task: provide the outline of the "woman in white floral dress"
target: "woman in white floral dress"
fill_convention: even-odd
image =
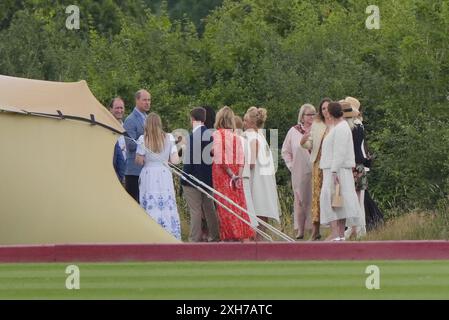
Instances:
[[[180,219],[177,209],[172,173],[161,161],[168,161],[174,164],[179,164],[179,158],[175,144],[174,137],[170,134],[165,133],[162,129],[162,125],[160,117],[155,113],[150,113],[146,119],[144,135],[140,136],[137,142],[136,162],[143,166],[139,179],[139,191],[140,195],[139,200],[140,204],[151,217],[168,232],[178,239],[181,239]]]

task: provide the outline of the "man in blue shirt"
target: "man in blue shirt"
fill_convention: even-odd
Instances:
[[[135,93],[135,107],[134,109],[125,120],[124,125],[123,125],[129,137],[136,140],[142,135],[144,134],[144,130],[147,113],[150,109],[151,105],[151,95],[148,91],[141,89]],[[142,166],[135,163],[135,159],[137,146],[133,140],[126,138],[126,146],[127,154],[126,158],[125,181],[125,188],[130,195],[139,203],[139,188],[138,181]]]

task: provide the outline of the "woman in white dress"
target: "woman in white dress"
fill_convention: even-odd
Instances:
[[[331,227],[331,235],[325,240],[337,241],[341,241],[345,240],[344,234],[346,221],[349,226],[357,224],[361,216],[361,209],[355,189],[354,180],[352,170],[355,165],[355,159],[352,134],[350,127],[343,117],[343,110],[341,105],[337,102],[331,102],[328,106],[328,111],[331,117],[333,123],[328,134],[323,140],[322,155],[320,162],[320,167],[323,171],[323,183],[320,198],[320,219],[322,224],[330,223]],[[332,207],[332,198],[337,184],[340,184],[340,192],[343,202],[342,207]]]
[[[178,164],[179,158],[174,138],[171,134],[168,134],[163,131],[160,117],[155,113],[151,113],[146,117],[144,135],[140,136],[137,142],[136,163],[143,166],[139,179],[140,205],[144,208],[148,215],[152,218],[168,232],[181,241],[181,234],[179,214],[178,214],[175,194],[172,174],[170,170],[164,165],[162,161]]]
[[[267,112],[265,108],[250,107],[244,117],[244,126],[245,130],[244,135],[248,142],[249,146],[250,182],[250,186],[253,203],[256,216],[267,222],[269,217],[279,222],[279,206],[277,189],[275,175],[275,170],[273,158],[270,148],[262,132],[267,116]]]
[[[244,162],[245,160],[244,167],[242,173],[242,181],[245,198],[251,224],[254,228],[258,226],[258,224],[251,193],[250,179],[249,148],[250,147],[247,138],[243,136],[243,122],[240,116],[235,116],[236,132],[237,136],[241,139],[242,144],[244,153]]]

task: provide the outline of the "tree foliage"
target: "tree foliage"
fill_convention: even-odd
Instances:
[[[153,109],[161,114],[168,130],[188,126],[188,112],[192,106],[208,104],[214,106],[231,105],[240,115],[251,105],[265,106],[269,112],[267,127],[279,129],[279,145],[289,128],[295,124],[299,105],[309,102],[317,105],[322,97],[340,99],[348,95],[358,97],[364,107],[368,146],[376,156],[370,177],[370,190],[384,207],[429,207],[449,193],[449,112],[448,108],[449,84],[449,2],[442,0],[379,0],[381,29],[369,30],[364,26],[368,15],[365,11],[370,2],[365,0],[288,0],[160,1],[80,0],[81,30],[65,29],[66,8],[70,1],[31,0],[21,1],[7,0],[0,3],[0,74],[61,81],[87,80],[97,98],[105,104],[115,95],[124,96],[129,111],[133,106],[133,93],[143,86],[153,93]],[[278,173],[278,182],[285,185],[289,180],[287,171],[282,165]]]

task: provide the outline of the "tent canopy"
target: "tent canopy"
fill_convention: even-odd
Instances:
[[[102,243],[180,243],[151,218],[125,190],[118,180],[112,164],[113,149],[117,141],[117,132],[123,132],[123,128],[95,98],[84,81],[76,83],[57,83],[0,76],[0,145],[3,151],[0,162],[0,245]],[[97,125],[91,125],[83,121],[90,121],[92,114]],[[58,111],[67,118],[61,121]]]
[[[70,118],[95,123],[119,133],[123,133],[124,129],[121,125],[111,114],[95,97],[92,93],[84,80],[78,82],[68,83],[44,81],[12,77],[0,75],[0,110],[3,111],[39,115]]]

